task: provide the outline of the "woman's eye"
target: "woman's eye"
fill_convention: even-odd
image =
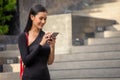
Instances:
[[[44,17],[38,19],[42,20],[44,20],[42,19],[46,20],[46,18],[42,18]]]
[[[39,18],[41,20],[44,18]]]

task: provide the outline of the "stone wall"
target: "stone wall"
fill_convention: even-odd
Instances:
[[[56,45],[56,49],[55,50],[56,54],[68,53],[72,52],[71,51],[72,42],[71,44],[72,41],[72,28],[71,30],[72,26],[72,25],[71,21],[72,23],[71,19],[72,21],[71,14],[61,14],[59,15],[54,15],[48,16],[46,25],[44,27],[44,31],[47,32],[59,32],[59,35],[57,36]]]

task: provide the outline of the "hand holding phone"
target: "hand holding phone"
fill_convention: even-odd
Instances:
[[[52,40],[57,38],[55,37],[60,33],[56,32],[53,32],[50,37],[50,38],[48,42],[49,44],[50,42],[49,41],[52,41]]]
[[[56,36],[60,33],[56,32],[53,32],[51,36],[51,38],[56,38]]]

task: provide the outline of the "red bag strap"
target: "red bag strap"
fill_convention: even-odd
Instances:
[[[26,43],[28,47],[28,33],[26,31],[25,35],[26,35],[27,42]]]
[[[24,67],[21,56],[20,58],[20,77],[22,80],[22,76],[24,71]],[[28,45],[28,33],[25,33],[26,37],[27,42],[26,40],[27,47]]]

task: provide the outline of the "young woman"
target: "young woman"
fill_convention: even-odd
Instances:
[[[38,4],[36,5],[35,5],[31,8],[28,18],[28,20],[27,24],[23,33],[21,33],[18,39],[18,43],[21,56],[22,60],[24,64],[24,71],[22,75],[22,80],[50,80],[49,70],[48,69],[47,65],[52,64],[54,60],[54,56],[55,42],[55,38],[51,38],[52,32],[49,32],[45,33],[42,29],[45,23],[46,23],[47,15],[47,10],[42,5]]]

